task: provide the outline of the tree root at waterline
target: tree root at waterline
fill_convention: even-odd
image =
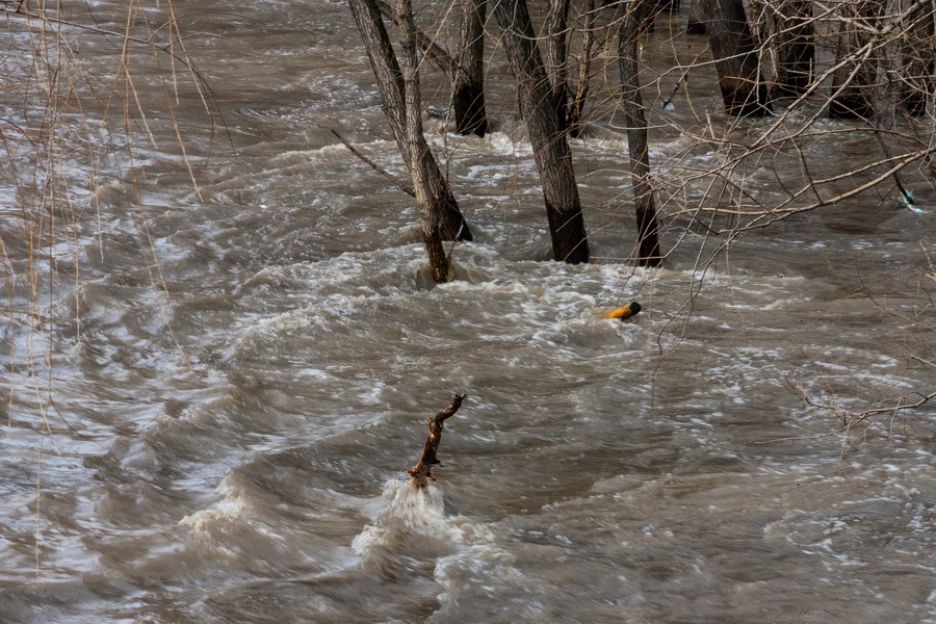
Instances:
[[[415,467],[407,472],[412,477],[411,484],[416,489],[425,489],[428,485],[430,480],[435,480],[431,473],[432,466],[441,464],[437,457],[438,449],[441,442],[444,421],[455,414],[466,397],[465,392],[454,396],[449,407],[439,412],[433,417],[428,417],[429,430],[420,459]]]

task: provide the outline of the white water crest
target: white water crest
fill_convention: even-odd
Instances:
[[[445,517],[442,489],[432,484],[425,488],[416,488],[410,479],[400,480],[387,481],[380,502],[386,505],[352,542],[352,550],[361,556],[364,567],[381,569],[392,565],[393,560],[405,556],[431,556],[442,557],[474,544],[494,542],[494,534],[484,526],[469,518],[461,516]]]

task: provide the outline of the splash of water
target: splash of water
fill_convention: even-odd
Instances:
[[[410,557],[418,559],[435,558],[453,553],[461,545],[494,541],[492,532],[470,519],[462,516],[445,517],[442,491],[433,485],[421,490],[412,487],[410,480],[395,479],[387,482],[381,497],[389,503],[352,541],[352,550],[361,557],[363,566],[385,569],[393,564],[395,559],[402,557]]]

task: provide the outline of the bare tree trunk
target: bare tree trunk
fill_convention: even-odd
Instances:
[[[420,210],[421,226],[434,277],[438,281],[446,281],[448,277],[448,264],[441,242],[443,238],[465,240],[471,240],[470,230],[464,221],[453,196],[423,136],[421,120],[421,103],[418,85],[415,30],[408,0],[399,0],[397,16],[403,30],[403,45],[405,73],[401,70],[391,44],[376,0],[349,0],[350,5],[385,104],[386,114],[392,131],[411,176]]]
[[[561,127],[568,128],[568,92],[567,81],[568,33],[568,18],[570,6],[570,0],[549,0],[549,7],[546,18],[546,68],[556,107],[557,118]]]
[[[896,120],[898,101],[900,96],[899,81],[905,77],[901,67],[902,63],[903,42],[894,34],[880,49],[875,89],[875,121],[878,126],[884,128],[892,128]],[[886,15],[889,21],[900,19],[901,10],[908,4],[908,0],[886,0]],[[903,29],[898,25],[898,31]]]
[[[903,53],[905,57],[907,75],[902,86],[901,108],[912,116],[922,116],[926,114],[927,100],[934,92],[934,75],[936,71],[936,39],[934,31],[936,4],[917,17],[904,45]]]
[[[786,0],[777,6],[777,12],[772,14],[771,22],[776,53],[776,74],[771,94],[772,98],[789,97],[797,97],[805,93],[811,83],[815,58],[814,31],[812,20],[812,0]]]
[[[702,4],[702,0],[691,0],[686,33],[693,35],[702,35],[706,34],[706,28],[703,14],[701,8]]]
[[[419,85],[416,40],[416,29],[412,13],[411,0],[395,0],[395,10],[401,29],[402,69],[405,99],[406,134],[405,138],[410,158],[410,169],[419,208],[422,238],[427,250],[433,277],[438,284],[449,280],[449,264],[442,241],[441,230],[441,215],[446,204],[446,197],[443,190],[429,181],[436,163],[423,136],[421,98]]]
[[[568,124],[570,135],[576,138],[580,138],[584,130],[583,113],[589,90],[591,64],[593,57],[595,42],[595,26],[597,15],[595,0],[585,0],[583,11],[585,16],[582,49],[577,68],[576,91],[570,107]]]
[[[655,32],[655,21],[659,14],[665,10],[669,13],[678,12],[680,3],[679,0],[652,0],[650,5],[646,10],[641,27],[641,32]]]
[[[454,80],[456,72],[456,63],[449,53],[421,30],[417,30],[416,35],[416,42],[427,58],[441,70],[450,80]],[[377,0],[377,5],[384,17],[391,20],[394,24],[399,25],[399,22],[395,10],[388,0]]]
[[[715,61],[726,111],[731,115],[752,116],[763,116],[770,113],[766,82],[762,79],[758,57],[758,48],[747,20],[742,0],[697,0],[701,5],[701,9],[709,35],[710,47]]]
[[[484,84],[484,27],[486,16],[486,0],[459,0],[462,14],[459,52],[457,56],[456,73],[453,82],[452,102],[455,116],[456,132],[463,135],[474,134],[482,138],[487,131],[488,122],[486,114]]]
[[[845,3],[840,6],[842,20],[840,24],[837,46],[836,65],[844,63],[833,75],[832,93],[829,105],[829,116],[834,118],[867,119],[874,115],[874,56],[864,55],[859,58],[853,58],[868,42],[868,35],[859,28],[858,23],[868,25],[868,18],[874,18],[880,11],[880,2],[863,0],[865,1]]]
[[[376,5],[372,0],[349,0],[349,4],[359,30],[383,99],[387,118],[404,160],[408,163],[409,157],[405,142],[406,124],[403,77],[379,11],[375,14],[374,9]]]
[[[662,260],[658,239],[658,225],[654,201],[649,158],[649,131],[640,93],[638,59],[638,39],[641,26],[649,12],[651,0],[631,0],[621,24],[619,38],[619,64],[622,88],[621,101],[627,132],[632,184],[637,219],[639,264],[643,266],[656,267]]]
[[[455,116],[456,132],[463,135],[473,134],[483,137],[487,130],[487,121],[484,94],[484,28],[486,9],[486,0],[459,0],[462,12],[460,47],[457,58],[453,58],[448,52],[419,29],[416,33],[416,43],[428,59],[436,65],[452,82],[452,104]],[[399,19],[394,9],[387,0],[376,0],[383,15],[399,26]]]
[[[542,184],[555,259],[574,264],[588,261],[589,255],[583,216],[569,147],[565,135],[565,129],[559,123],[556,113],[556,105],[538,48],[525,0],[500,0],[494,4],[494,11],[502,31],[501,38],[517,80],[521,109],[527,121],[528,130]]]

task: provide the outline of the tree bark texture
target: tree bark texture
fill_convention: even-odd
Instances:
[[[649,131],[640,93],[638,58],[638,44],[639,32],[646,16],[650,13],[652,0],[632,0],[625,13],[619,32],[619,65],[622,89],[621,100],[628,140],[632,185],[637,221],[638,261],[641,266],[657,267],[662,260],[659,247],[658,224],[655,207],[649,158]]]
[[[456,65],[455,61],[449,53],[421,30],[417,30],[416,35],[417,44],[427,58],[441,70],[450,80],[454,80],[456,72]],[[378,0],[378,7],[383,16],[391,20],[394,24],[399,25],[395,10],[388,0]]]
[[[462,135],[475,134],[481,138],[486,134],[488,126],[485,103],[484,80],[484,28],[486,16],[486,0],[459,0],[461,11],[461,25],[455,77],[453,81],[452,102],[455,116],[456,132]]]
[[[438,281],[446,281],[448,277],[448,263],[441,245],[442,239],[471,240],[471,233],[458,208],[457,203],[430,150],[422,132],[421,115],[421,103],[418,86],[415,29],[410,11],[407,20],[401,21],[406,72],[402,72],[392,47],[376,0],[348,0],[360,32],[385,105],[386,113],[390,126],[411,177],[420,211],[420,223],[434,277]],[[410,0],[404,0],[405,4],[396,8],[406,10]],[[398,18],[406,18],[404,14],[398,12]]]
[[[584,14],[583,37],[581,54],[577,66],[576,89],[569,110],[568,126],[570,135],[576,138],[581,137],[585,126],[583,119],[584,107],[587,100],[591,75],[591,65],[593,57],[596,35],[595,28],[597,13],[594,0],[585,0],[582,10]]]
[[[564,128],[568,128],[568,101],[567,70],[568,48],[568,19],[570,7],[570,0],[549,0],[549,6],[545,21],[546,33],[545,41],[546,53],[546,68],[556,107],[556,113],[560,126]]]
[[[393,134],[403,157],[408,166],[409,158],[405,142],[406,124],[403,77],[380,13],[379,8],[375,14],[376,3],[372,0],[349,0],[349,4],[359,30],[384,103],[385,112]]]
[[[501,38],[517,81],[521,110],[527,122],[528,131],[542,185],[555,259],[574,264],[588,261],[589,253],[583,216],[570,151],[565,134],[565,128],[560,126],[556,113],[556,104],[538,48],[525,0],[500,0],[494,4],[494,13],[502,31]]]
[[[873,23],[883,7],[881,2],[864,0],[860,2],[851,2],[840,5],[841,17],[837,44],[836,65],[843,64],[833,75],[832,92],[829,105],[829,116],[834,118],[855,119],[868,119],[874,115],[875,67],[875,56],[865,50],[865,46],[869,43],[869,35],[855,25]]]
[[[777,12],[771,14],[772,38],[776,52],[776,73],[771,94],[773,98],[790,97],[797,97],[806,92],[812,80],[815,57],[814,30],[812,22],[812,0],[786,0],[777,6]]]
[[[702,0],[691,0],[687,25],[686,33],[692,35],[702,35],[706,34],[706,28],[704,18],[701,9],[701,4]]]
[[[715,61],[726,111],[731,115],[750,116],[764,116],[770,112],[767,86],[761,75],[758,54],[758,46],[752,34],[745,12],[742,0],[694,0],[701,4],[701,9],[709,36],[710,47]]]
[[[419,210],[422,238],[428,253],[433,278],[438,284],[449,281],[449,263],[442,241],[441,229],[443,213],[446,207],[445,189],[431,183],[434,167],[438,174],[436,163],[423,136],[421,98],[418,73],[419,60],[417,54],[416,29],[412,13],[411,0],[395,0],[395,9],[401,29],[401,49],[406,125],[405,139],[411,162],[410,169]]]

